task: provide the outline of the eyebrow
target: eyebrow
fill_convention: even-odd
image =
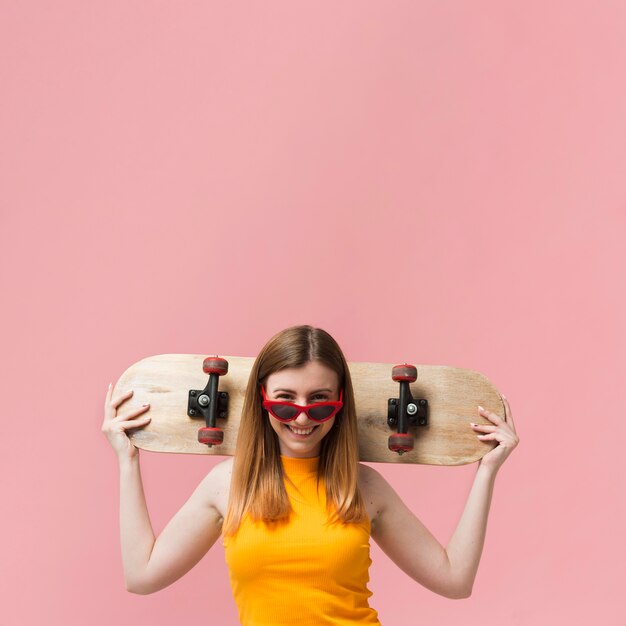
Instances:
[[[278,388],[273,391],[273,393],[276,393],[280,391],[287,392],[294,395],[298,395],[293,390],[282,388]],[[313,395],[315,394],[323,391],[332,392],[332,390],[327,388],[321,388],[323,389],[318,389],[310,392],[309,395]]]

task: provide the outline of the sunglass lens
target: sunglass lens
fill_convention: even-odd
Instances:
[[[280,420],[291,420],[296,416],[298,412],[296,408],[285,405],[275,404],[271,406],[272,412],[275,417]]]
[[[325,405],[321,406],[315,406],[309,409],[309,416],[314,420],[323,420],[328,418],[334,411],[334,407],[329,405]]]

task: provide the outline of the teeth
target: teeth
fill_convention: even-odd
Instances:
[[[313,427],[306,429],[299,429],[289,426],[287,427],[295,433],[296,434],[301,435],[305,435],[309,434],[313,431],[315,427]]]

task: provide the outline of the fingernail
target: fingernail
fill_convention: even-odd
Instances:
[[[506,399],[506,396],[503,394],[501,394],[503,399]]]
[[[485,410],[482,406],[478,405],[478,407],[480,411],[484,411]]]
[[[145,407],[149,406],[149,403],[145,403],[141,406]]]

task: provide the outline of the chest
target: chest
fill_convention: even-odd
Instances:
[[[368,569],[370,562],[369,549],[370,529],[369,520],[359,524],[347,524],[334,521],[326,508],[325,488],[312,476],[304,482],[300,480],[298,484],[285,483],[292,509],[289,519],[276,522],[255,521],[245,517],[237,534],[224,540],[225,554],[229,568],[240,582],[245,581],[277,579],[276,576],[294,576],[298,579],[320,579],[327,577],[336,579],[355,569]]]
[[[358,483],[360,492],[364,502],[372,531],[376,526],[376,522],[381,508],[379,495],[370,482],[361,475],[359,475]],[[291,499],[292,506],[308,512],[314,515],[319,506],[316,500],[312,500],[310,496],[306,492],[306,487],[313,488],[313,478],[308,483],[295,488],[289,482],[286,487]],[[226,477],[225,482],[218,491],[215,504],[218,511],[224,519],[228,510],[228,506],[231,474]],[[318,497],[324,497],[319,501],[325,503],[325,495],[320,493]],[[317,485],[315,485],[315,490],[317,493]],[[304,489],[304,495],[302,492],[302,486]]]

